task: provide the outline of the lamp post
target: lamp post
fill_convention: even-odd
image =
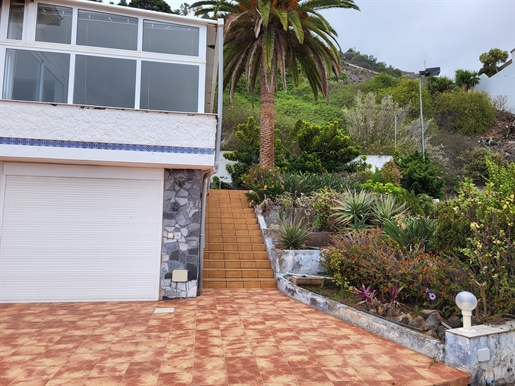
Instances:
[[[471,321],[472,311],[476,308],[477,304],[477,299],[472,293],[465,291],[461,291],[456,297],[456,303],[458,307],[462,310],[463,320],[463,330],[471,330]]]
[[[420,110],[420,116],[421,138],[421,152],[424,159],[425,155],[424,130],[423,112],[422,101],[422,76],[427,77],[434,75],[440,75],[440,67],[434,67],[432,68],[426,68],[425,70],[419,71],[419,88]]]

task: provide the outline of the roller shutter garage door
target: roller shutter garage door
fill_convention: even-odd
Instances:
[[[73,166],[3,163],[0,202],[1,215],[0,254],[0,302],[114,301],[125,300],[157,300],[159,292],[162,221],[163,169],[138,169],[89,166]]]

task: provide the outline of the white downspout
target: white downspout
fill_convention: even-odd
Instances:
[[[217,132],[215,146],[215,155],[214,166],[212,170],[204,173],[202,176],[203,183],[202,188],[201,217],[200,224],[200,251],[199,270],[198,293],[202,295],[203,287],[203,264],[205,244],[205,231],[206,205],[210,178],[212,174],[214,174],[218,171],[220,162],[220,149],[222,125],[223,99],[223,35],[224,19],[218,19],[217,34],[218,58],[218,90],[217,113]]]

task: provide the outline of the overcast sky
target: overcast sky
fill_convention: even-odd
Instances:
[[[389,0],[356,0],[356,4],[360,7],[360,12],[352,10],[335,10],[326,15],[327,19],[337,31],[339,44],[344,52],[349,48],[355,48],[360,52],[375,56],[378,60],[405,71],[417,72],[427,67],[441,67],[441,74],[453,78],[456,69],[475,71],[480,69],[482,65],[478,56],[492,48],[499,48],[509,53],[515,46],[515,0],[445,0],[441,1],[433,0],[418,1],[412,0],[397,1]]]
[[[406,0],[402,1],[390,0],[355,0],[361,11],[338,9],[324,12],[325,16],[338,33],[338,41],[343,51],[354,48],[362,53],[374,56],[380,61],[404,71],[417,72],[428,67],[441,67],[441,74],[453,78],[456,69],[475,71],[480,69],[479,55],[493,48],[499,48],[509,53],[515,46],[515,0]],[[174,10],[185,0],[167,0]]]

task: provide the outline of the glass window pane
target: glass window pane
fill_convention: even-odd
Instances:
[[[78,17],[77,44],[81,45],[131,50],[137,50],[137,36],[138,22],[137,18],[111,14],[95,12],[83,10],[79,10]]]
[[[69,76],[70,56],[68,54],[6,49],[3,98],[7,99],[63,103],[67,103],[68,80]]]
[[[76,60],[74,88],[74,103],[78,104],[104,106],[134,108],[136,71],[136,60],[133,60],[77,55]]]
[[[147,62],[143,61],[142,66],[140,108],[147,109],[170,111],[198,112],[198,105],[199,66],[168,63]]]
[[[69,44],[71,43],[72,11],[72,8],[40,3],[38,6],[36,40],[39,41]]]
[[[143,51],[172,54],[199,56],[199,28],[195,27],[144,20],[143,43]]]
[[[21,40],[22,38],[23,27],[24,5],[24,1],[16,0],[11,0],[10,5],[10,9],[8,27],[7,38],[12,39]]]

